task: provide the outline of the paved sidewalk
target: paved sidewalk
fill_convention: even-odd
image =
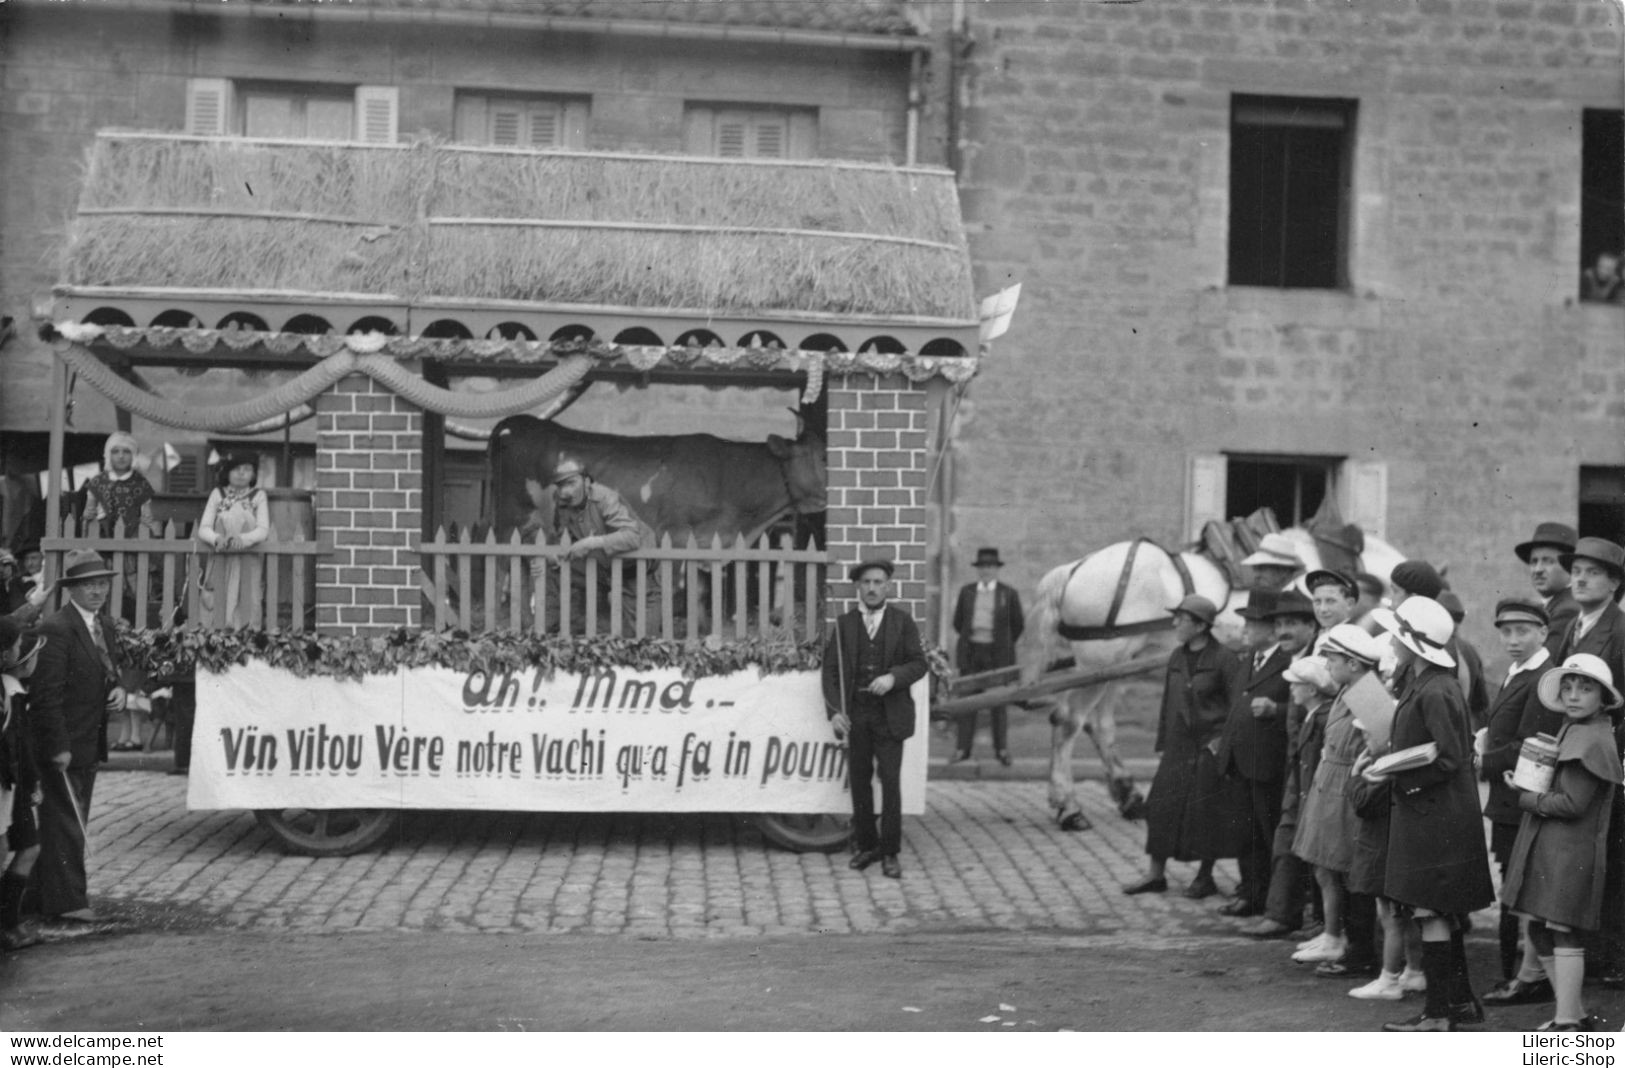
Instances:
[[[905,820],[904,879],[847,870],[846,855],[795,854],[771,846],[745,821],[726,815],[403,813],[397,834],[372,851],[343,859],[289,856],[246,812],[187,812],[184,779],[150,771],[108,771],[99,778],[92,820],[91,888],[94,902],[122,924],[215,927],[315,931],[368,929],[591,933],[662,938],[696,938],[957,928],[1052,929],[1140,946],[1233,934],[1235,925],[1212,912],[1221,899],[1193,902],[1179,894],[1189,870],[1177,864],[1170,894],[1125,897],[1118,888],[1143,866],[1143,825],[1119,819],[1098,782],[1082,783],[1080,793],[1095,830],[1070,835],[1054,829],[1041,781],[931,781],[926,815]],[[1231,888],[1235,869],[1228,861],[1218,869],[1221,887]]]

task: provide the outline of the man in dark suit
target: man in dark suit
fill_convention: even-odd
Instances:
[[[1024,617],[1019,595],[1013,588],[996,580],[1003,563],[996,548],[984,547],[979,550],[974,564],[979,580],[965,585],[959,592],[952,624],[959,637],[956,648],[956,668],[963,676],[1015,665],[1015,646],[1024,630]],[[991,710],[990,717],[995,754],[1001,765],[1010,766],[1012,762],[1007,743],[1007,709],[1001,705]],[[959,762],[971,758],[978,714],[971,712],[958,718],[956,751],[949,762]]]
[[[834,633],[824,649],[822,683],[827,715],[838,737],[849,738],[849,780],[852,797],[855,853],[848,866],[859,871],[880,860],[884,876],[900,879],[901,811],[900,777],[904,743],[916,730],[916,709],[909,688],[926,674],[927,665],[917,625],[908,614],[887,604],[894,566],[888,560],[860,562],[851,569],[850,578],[857,587],[859,605],[837,619]],[[881,808],[877,838],[872,779],[878,775],[881,782]]]
[[[1578,607],[1569,589],[1571,576],[1561,560],[1562,554],[1574,552],[1578,538],[1574,529],[1562,523],[1541,522],[1529,540],[1515,546],[1515,554],[1529,568],[1532,586],[1541,599],[1549,621],[1547,647],[1559,664],[1562,659],[1555,656],[1558,645],[1573,618],[1578,614]]]
[[[45,639],[30,687],[33,750],[40,765],[43,798],[39,811],[41,850],[34,872],[39,909],[48,919],[73,923],[95,922],[97,918],[89,907],[85,861],[87,825],[98,764],[107,760],[106,720],[125,706],[126,694],[119,684],[121,660],[115,629],[102,611],[110,595],[112,572],[94,550],[79,550],[68,554],[60,584],[70,601],[43,622],[38,633]]]
[[[1274,625],[1269,615],[1276,606],[1277,593],[1256,589],[1250,592],[1247,605],[1237,611],[1244,621],[1244,641],[1249,651],[1244,655],[1238,685],[1220,740],[1217,755],[1220,774],[1238,779],[1240,788],[1232,797],[1241,810],[1233,815],[1237,824],[1245,823],[1250,831],[1238,861],[1240,880],[1236,897],[1218,909],[1222,914],[1240,917],[1257,916],[1264,911],[1270,876],[1272,844],[1281,813],[1286,744],[1285,714],[1289,698],[1289,685],[1282,675],[1292,658],[1274,638]]]
[[[1552,658],[1559,665],[1575,653],[1589,653],[1602,658],[1616,678],[1625,678],[1625,615],[1617,604],[1625,593],[1625,548],[1604,538],[1580,537],[1573,552],[1561,554],[1560,560],[1571,576],[1571,591],[1579,612],[1565,629]],[[1608,834],[1602,930],[1595,937],[1594,949],[1588,949],[1588,972],[1594,971],[1604,985],[1616,989],[1625,987],[1625,796],[1615,790]],[[1625,750],[1625,719],[1614,717],[1615,743]]]

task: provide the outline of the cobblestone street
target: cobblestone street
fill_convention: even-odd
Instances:
[[[343,859],[290,856],[245,812],[188,812],[184,779],[147,771],[107,772],[99,779],[92,820],[91,893],[115,917],[123,906],[157,906],[189,912],[199,924],[295,930],[414,929],[557,932],[688,938],[912,930],[945,925],[1168,937],[1230,930],[1206,902],[1191,902],[1176,892],[1129,899],[1117,889],[1142,866],[1143,825],[1118,819],[1099,784],[1084,784],[1081,795],[1096,829],[1072,835],[1055,830],[1045,803],[1044,783],[1033,781],[932,781],[926,816],[907,820],[902,881],[847,870],[846,855],[796,854],[768,845],[746,820],[727,816],[404,812],[397,833],[376,849]],[[1220,867],[1221,885],[1230,888],[1228,865]]]

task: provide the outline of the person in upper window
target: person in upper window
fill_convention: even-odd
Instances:
[[[1582,271],[1581,284],[1581,300],[1588,302],[1611,303],[1625,303],[1625,278],[1621,272],[1621,258],[1617,252],[1601,251],[1597,255],[1593,266]]]
[[[138,527],[145,528],[150,536],[158,537],[161,528],[153,516],[150,503],[155,493],[152,485],[135,467],[138,444],[133,436],[122,431],[110,434],[104,445],[103,470],[89,480],[85,487],[86,494],[82,528],[88,533],[94,524],[104,536],[110,536],[122,522],[124,537],[138,538]]]

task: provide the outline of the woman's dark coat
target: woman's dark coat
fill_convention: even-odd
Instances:
[[[1214,754],[1227,717],[1240,666],[1234,654],[1211,638],[1193,660],[1185,646],[1175,650],[1170,660],[1159,721],[1156,749],[1163,755],[1147,797],[1147,854],[1177,860],[1204,860],[1236,856],[1245,825],[1238,826],[1233,814],[1241,808],[1226,796],[1240,785],[1238,780],[1224,781]]]

